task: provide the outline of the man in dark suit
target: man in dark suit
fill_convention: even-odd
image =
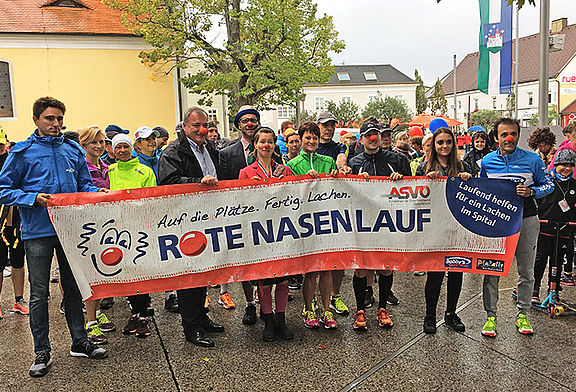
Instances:
[[[260,114],[253,106],[242,106],[239,110],[235,117],[234,122],[235,127],[240,131],[241,137],[237,139],[229,146],[220,151],[220,164],[222,172],[221,180],[229,180],[238,179],[240,170],[254,162],[254,157],[250,154],[254,151],[253,138],[257,130],[260,126]],[[242,322],[246,325],[251,325],[255,324],[257,320],[253,289],[250,282],[242,282],[243,289],[246,300],[246,307]],[[221,297],[226,294],[227,287],[221,285]]]
[[[159,160],[159,171],[158,176],[160,185],[176,184],[197,183],[208,185],[216,185],[218,181],[219,158],[218,152],[212,143],[207,140],[207,133],[208,115],[202,108],[192,107],[185,112],[182,132],[180,132],[178,139],[165,148]],[[178,290],[177,294],[183,329],[187,340],[198,346],[207,347],[214,347],[214,342],[205,332],[224,332],[224,327],[213,322],[206,314],[207,310],[204,306],[206,297],[206,286],[188,289]]]

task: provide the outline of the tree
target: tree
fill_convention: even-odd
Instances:
[[[496,110],[490,110],[482,109],[474,112],[470,115],[470,121],[471,125],[478,125],[484,127],[487,131],[491,130],[495,122],[502,117],[501,112]]]
[[[293,116],[289,119],[295,124],[296,130],[299,126],[299,125],[305,122],[316,122],[318,115],[314,112],[310,112],[306,110],[303,110],[300,114],[300,124],[297,123],[296,115]]]
[[[402,121],[409,120],[412,116],[412,114],[405,102],[396,98],[388,97],[382,98],[381,92],[378,92],[378,96],[367,104],[362,113],[362,117],[365,118],[373,116],[389,124],[394,117]]]
[[[561,118],[560,114],[558,113],[556,105],[551,105],[548,109],[548,125],[554,125],[552,124]],[[533,114],[529,120],[528,119],[528,124],[532,126],[538,126],[539,124],[539,118],[538,114]]]
[[[325,15],[317,17],[317,5],[310,0],[103,0],[106,4],[123,11],[123,24],[150,44],[154,49],[140,52],[143,62],[152,65],[159,63],[174,64],[181,68],[186,68],[189,61],[199,61],[203,67],[197,72],[181,79],[190,92],[202,95],[201,104],[210,104],[209,93],[229,95],[232,110],[246,104],[256,105],[265,109],[268,105],[294,103],[302,98],[301,88],[306,83],[326,83],[334,70],[328,52],[341,52],[344,46],[333,26],[332,17]],[[210,38],[221,32],[225,37]]]
[[[428,105],[428,101],[426,95],[426,91],[423,80],[415,68],[415,80],[418,84],[416,91],[416,110],[418,115],[425,112]]]
[[[508,95],[506,105],[506,117],[508,117],[513,118],[515,114],[515,104],[516,106],[515,97],[514,86],[512,86],[511,89],[511,93]]]
[[[446,115],[447,111],[447,100],[446,102],[443,86],[439,78],[438,78],[435,84],[433,93],[430,97],[429,102],[430,109],[433,114],[438,114]]]
[[[360,107],[354,103],[350,101],[342,101],[338,104],[328,100],[327,107],[327,111],[331,112],[341,125],[349,124],[355,121],[359,120],[359,113]]]

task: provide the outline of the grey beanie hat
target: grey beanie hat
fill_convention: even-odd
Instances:
[[[561,165],[575,166],[576,162],[576,153],[573,151],[569,150],[565,149],[567,150],[563,150],[559,151],[556,157],[554,164],[554,166]]]

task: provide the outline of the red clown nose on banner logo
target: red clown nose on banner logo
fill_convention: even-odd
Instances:
[[[199,133],[202,135],[208,134],[207,133],[208,131],[206,127],[202,127],[199,129]]]
[[[122,261],[123,256],[123,252],[118,248],[114,247],[112,247],[105,249],[101,254],[101,260],[105,265],[110,266],[114,266],[118,264]]]
[[[376,135],[371,135],[369,138],[370,142],[376,142],[378,140],[378,136]]]
[[[182,253],[188,256],[196,256],[202,253],[205,249],[207,245],[207,239],[205,235],[201,232],[197,231],[192,231],[185,234],[181,237],[179,246]]]
[[[506,137],[505,140],[508,143],[513,143],[515,140],[514,136],[510,135]]]

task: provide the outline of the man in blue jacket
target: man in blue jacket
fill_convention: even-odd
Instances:
[[[55,250],[58,260],[66,320],[72,337],[71,356],[101,359],[108,357],[107,351],[93,344],[87,339],[82,308],[82,299],[71,269],[47,212],[46,206],[53,193],[91,192],[101,190],[92,185],[92,180],[84,158],[84,152],[78,144],[62,137],[63,117],[66,109],[63,103],[51,97],[42,97],[33,104],[33,120],[37,128],[26,141],[17,143],[12,149],[0,173],[0,203],[19,207],[21,218],[21,236],[24,244],[29,273],[30,291],[30,326],[33,337],[36,357],[28,373],[33,377],[45,376],[51,365],[48,313],[48,302],[51,261]]]
[[[509,179],[518,183],[516,190],[518,195],[525,198],[522,225],[515,255],[518,269],[517,305],[518,311],[516,321],[517,330],[523,334],[532,334],[534,329],[526,317],[531,305],[531,298],[534,282],[534,268],[539,227],[537,207],[535,200],[553,192],[554,186],[552,179],[539,155],[516,147],[519,139],[520,127],[518,121],[507,118],[502,118],[495,123],[494,130],[494,136],[499,145],[499,149],[485,156],[481,162],[480,177]],[[482,330],[483,336],[496,337],[496,318],[499,276],[485,275],[483,285],[483,299],[488,318]]]

